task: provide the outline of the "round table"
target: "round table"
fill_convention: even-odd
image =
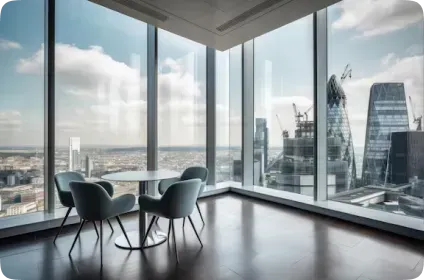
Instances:
[[[109,181],[132,182],[139,182],[139,195],[147,194],[147,183],[150,182],[179,177],[181,175],[177,172],[168,170],[159,170],[155,171],[131,171],[107,174],[101,177],[103,179]],[[142,242],[146,233],[148,225],[148,214],[139,210],[139,231],[128,232],[127,234],[132,246],[131,248],[130,247],[124,235],[119,236],[115,241],[116,245],[121,248],[127,249],[142,249]],[[155,228],[152,228],[146,240],[144,248],[155,246],[161,244],[167,240],[167,236],[166,233],[162,232],[158,226],[154,225]]]

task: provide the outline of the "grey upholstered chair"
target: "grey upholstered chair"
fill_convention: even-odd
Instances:
[[[170,186],[174,183],[180,181],[188,180],[197,178],[201,180],[201,187],[198,194],[198,197],[202,194],[207,183],[208,177],[208,169],[204,167],[196,166],[192,167],[190,167],[185,170],[182,174],[180,178],[174,178],[162,180],[160,181],[158,189],[160,194],[163,195]],[[196,206],[203,224],[205,224],[199,205],[196,200]],[[184,226],[185,224],[185,218],[183,224]]]
[[[84,177],[80,173],[76,172],[68,171],[70,172],[65,172],[59,173],[55,175],[55,183],[57,190],[58,196],[61,203],[64,207],[68,207],[67,212],[62,222],[59,230],[56,235],[54,239],[54,244],[57,238],[60,234],[67,219],[71,211],[74,206],[74,200],[69,187],[69,183],[72,181],[78,181],[85,182]],[[102,186],[106,190],[110,197],[112,197],[114,192],[114,188],[109,182],[105,181],[100,181],[96,183]],[[99,238],[99,235],[96,224],[93,222],[94,227],[97,235]],[[109,225],[113,232],[113,228],[109,220],[108,221]]]
[[[202,183],[200,179],[192,179],[190,180],[180,181],[175,183],[168,187],[161,198],[157,198],[149,195],[141,195],[139,198],[140,211],[153,214],[153,216],[142,244],[143,247],[144,244],[155,220],[160,217],[170,219],[170,226],[169,231],[172,229],[174,245],[177,263],[179,263],[176,241],[174,222],[175,219],[188,218],[199,241],[203,248],[203,245],[190,216],[194,209]]]
[[[91,222],[100,221],[100,243],[101,267],[103,264],[103,221],[115,216],[131,249],[131,245],[126,232],[119,217],[119,215],[129,211],[135,206],[135,196],[131,194],[126,194],[116,198],[112,199],[106,190],[100,184],[78,181],[72,181],[69,186],[74,199],[76,211],[82,220],[80,226],[68,255],[70,255],[84,225],[88,221],[93,221]]]

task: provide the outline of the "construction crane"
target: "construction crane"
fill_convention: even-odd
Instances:
[[[350,65],[351,64],[347,64],[343,73],[340,80],[341,80],[341,85],[343,84],[346,79],[347,78],[351,79],[352,77],[352,69]]]
[[[313,105],[305,111],[304,114],[306,121],[308,121],[308,113],[312,110],[313,106]]]
[[[294,110],[296,123],[300,123],[301,119],[303,118],[303,114],[302,114],[299,112],[295,103],[293,103],[293,108]]]
[[[412,113],[413,117],[413,123],[416,124],[417,124],[417,131],[422,131],[422,120],[423,116],[422,115],[418,117],[416,115],[415,111],[415,107],[412,100],[411,96],[409,96],[409,99]]]
[[[289,138],[289,134],[288,130],[284,130],[279,116],[277,113],[276,116],[282,133],[281,136],[284,138]]]

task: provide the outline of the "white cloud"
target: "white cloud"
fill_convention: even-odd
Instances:
[[[422,55],[424,50],[424,46],[421,44],[414,44],[407,48],[408,49],[404,52],[409,56],[411,56]]]
[[[138,69],[130,67],[124,63],[116,61],[110,56],[105,53],[101,46],[92,46],[87,49],[81,49],[75,46],[67,44],[56,43],[56,63],[55,65],[57,85],[66,93],[79,96],[88,96],[99,99],[106,98],[107,95],[122,96],[136,98],[140,99],[140,90],[142,81]],[[20,73],[33,74],[43,74],[44,48],[43,44],[40,49],[32,56],[28,58],[20,60],[17,65],[17,71]]]
[[[361,36],[367,37],[385,34],[396,31],[423,20],[423,12],[419,4],[413,1],[397,0],[345,0],[338,4],[341,10],[341,16],[333,23],[332,27],[337,30],[340,29],[354,29],[359,32],[360,32]]]
[[[7,40],[5,39],[1,39],[0,37],[0,51],[4,50],[18,49],[22,49],[22,47],[19,43],[12,41]]]
[[[141,76],[139,66],[136,62],[133,67],[115,60],[100,47],[94,46],[84,49],[73,45],[57,43],[56,48],[56,89],[58,106],[57,111],[60,119],[59,128],[63,132],[58,135],[58,143],[66,144],[69,136],[79,135],[84,143],[100,144],[141,145],[145,144],[147,128],[146,117],[147,106],[146,102],[147,90],[146,76]],[[204,142],[203,129],[198,127],[204,124],[205,114],[205,100],[204,85],[200,84],[197,76],[195,53],[191,52],[187,55],[178,59],[167,58],[160,62],[160,72],[158,78],[158,98],[160,118],[163,122],[162,139],[167,139],[173,145],[191,145]],[[30,57],[19,60],[16,69],[18,73],[36,75],[43,75],[44,47],[42,47]],[[81,125],[79,127],[70,125],[76,123]]]
[[[394,53],[389,53],[389,54],[382,58],[381,61],[382,66],[386,67],[390,65],[392,63],[396,56]]]
[[[275,106],[283,105],[287,105],[291,106],[294,104],[293,103],[300,107],[307,107],[312,105],[313,103],[313,101],[311,99],[304,96],[291,96],[289,97],[274,97],[272,100],[272,104]]]
[[[13,133],[14,132],[20,132],[22,129],[22,125],[23,123],[21,114],[19,111],[15,111],[11,110],[13,111],[0,111],[0,131],[3,132]],[[7,137],[10,135],[6,134],[2,136],[2,138]]]
[[[56,127],[59,131],[64,132],[76,132],[83,127],[83,124],[81,123],[66,121],[62,122],[58,122],[56,123]]]

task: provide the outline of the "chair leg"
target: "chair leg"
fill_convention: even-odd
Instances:
[[[169,221],[168,232],[168,243],[169,241],[170,235],[172,223],[172,222],[171,218]]]
[[[159,217],[158,216],[155,223],[157,224],[155,225],[158,225]]]
[[[93,224],[98,238],[99,238],[99,234],[95,221],[92,221]]]
[[[84,220],[82,220],[80,224],[79,230],[78,231],[73,242],[69,252],[69,255],[71,255],[71,253],[79,236],[84,224],[85,224],[86,221]]]
[[[107,221],[109,225],[112,232],[114,232],[114,230],[111,223],[109,219],[107,219]]]
[[[132,249],[132,246],[125,230],[122,224],[121,220],[119,216],[116,216],[116,218],[122,231],[123,231],[123,233],[131,249]]]
[[[188,216],[188,218],[196,235],[198,240],[199,240],[199,241],[201,245],[202,248],[203,246],[202,242],[199,236],[192,220],[190,216]]]
[[[174,248],[176,257],[177,264],[179,264],[179,260],[176,241],[176,236],[174,224],[174,222],[172,219],[171,224],[173,235]]]
[[[53,243],[55,243],[57,238],[60,234],[67,219],[72,209],[72,207],[69,207],[65,216],[61,224],[60,228],[55,237]]]
[[[149,233],[153,225],[154,222],[155,224],[156,216],[153,216],[148,228],[144,237],[143,241],[141,245],[142,248],[142,250],[147,239]]]
[[[103,267],[103,222],[101,219],[100,224],[100,253],[101,267]]]
[[[202,213],[201,212],[198,202],[196,202],[196,206],[198,210],[200,216],[203,224],[205,225],[205,224]]]
[[[183,229],[185,226],[186,218],[183,218]]]

